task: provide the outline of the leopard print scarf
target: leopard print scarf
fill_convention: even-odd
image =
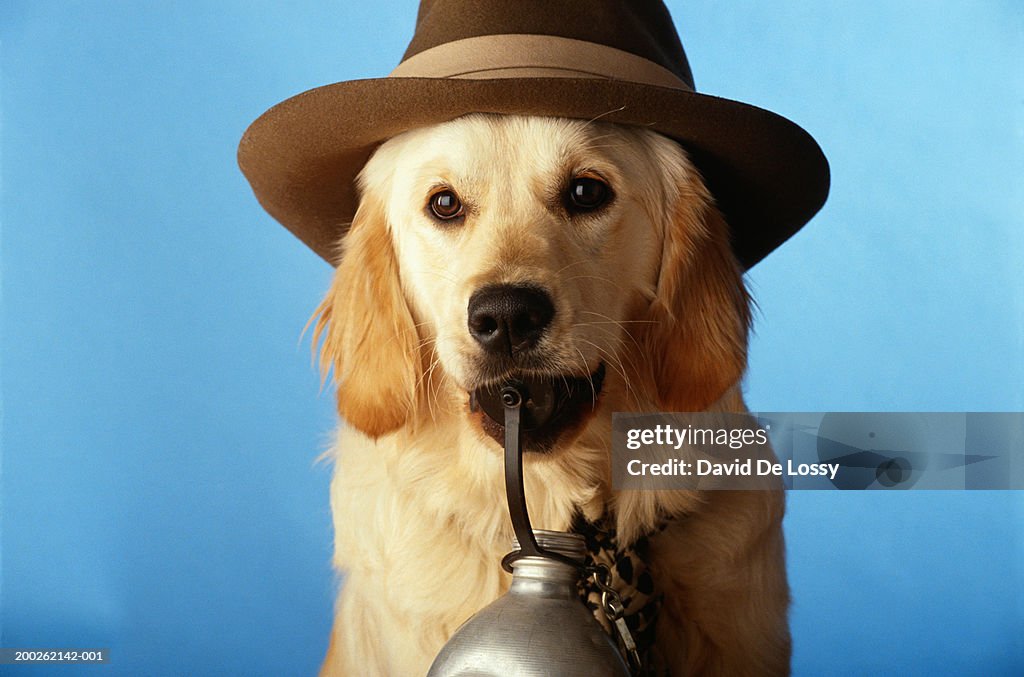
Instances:
[[[664,522],[651,534],[644,536],[627,546],[619,545],[613,517],[606,513],[594,523],[577,513],[570,530],[584,537],[587,551],[586,566],[604,565],[611,572],[611,586],[620,597],[625,611],[624,619],[636,643],[642,667],[638,674],[648,676],[667,674],[656,664],[660,663],[654,651],[657,615],[664,597],[657,589],[647,565],[650,536],[668,526]],[[580,597],[612,639],[618,644],[617,635],[601,607],[601,590],[592,578],[586,578],[577,585]]]

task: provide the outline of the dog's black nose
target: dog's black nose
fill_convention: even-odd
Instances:
[[[489,353],[501,353],[510,355],[528,349],[537,343],[554,316],[555,310],[549,295],[538,287],[505,285],[494,285],[480,288],[470,298],[468,306],[468,328],[475,340]]]

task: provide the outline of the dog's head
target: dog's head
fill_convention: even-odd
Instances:
[[[320,358],[338,382],[338,410],[348,423],[373,437],[450,414],[469,418],[485,433],[498,438],[501,426],[467,406],[468,396],[512,378],[545,395],[550,419],[527,437],[527,449],[552,449],[571,441],[603,399],[612,410],[695,411],[705,409],[743,376],[750,311],[740,272],[729,247],[728,232],[698,174],[677,143],[640,128],[552,118],[474,115],[402,134],[379,147],[360,175],[361,200],[332,287],[318,310],[316,337],[323,336]]]

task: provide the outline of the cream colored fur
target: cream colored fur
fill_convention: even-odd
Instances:
[[[727,229],[693,166],[676,143],[646,130],[549,118],[475,115],[397,136],[379,148],[359,176],[362,201],[331,289],[317,312],[317,332],[324,366],[334,370],[343,425],[331,454],[336,466],[330,494],[335,528],[335,563],[344,578],[323,675],[423,675],[443,643],[464,620],[503,593],[510,580],[497,563],[510,548],[511,527],[505,507],[500,446],[484,434],[467,407],[467,392],[482,383],[480,350],[467,331],[467,302],[474,290],[488,283],[535,283],[551,292],[556,317],[539,345],[552,372],[585,376],[605,362],[608,374],[596,414],[576,438],[563,440],[550,454],[527,454],[525,483],[530,513],[536,528],[565,530],[577,509],[592,518],[612,510],[623,539],[637,538],[667,516],[672,526],[651,539],[652,570],[667,599],[658,623],[659,650],[677,674],[748,675],[786,674],[789,660],[788,593],[783,557],[781,492],[612,492],[609,455],[611,411],[744,411],[739,385],[745,366],[749,300],[729,248]],[[583,172],[605,179],[616,195],[608,207],[584,219],[570,218],[557,204],[567,180]],[[453,189],[467,206],[466,218],[458,224],[439,224],[426,213],[427,199],[440,185]]]

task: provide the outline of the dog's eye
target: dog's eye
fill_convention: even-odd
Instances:
[[[567,205],[570,211],[577,212],[593,211],[604,205],[608,200],[611,192],[609,186],[603,181],[591,176],[577,176],[570,182],[567,197]]]
[[[463,212],[463,206],[457,195],[452,190],[442,190],[430,196],[429,203],[429,208],[432,214],[437,218],[443,220],[450,220],[460,216]]]

